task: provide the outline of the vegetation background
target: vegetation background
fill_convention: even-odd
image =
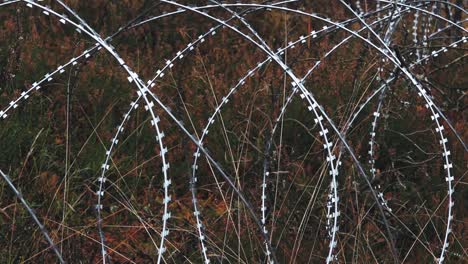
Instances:
[[[69,263],[95,263],[101,258],[95,211],[97,181],[109,142],[136,92],[115,60],[102,50],[86,61],[70,68],[46,85],[0,123],[0,169],[8,173],[43,222]],[[400,256],[407,263],[430,263],[438,256],[446,219],[446,190],[439,146],[428,111],[402,78],[391,86],[384,103],[383,116],[378,127],[376,159],[377,176],[372,183],[380,185],[396,216],[390,219]],[[282,123],[281,132],[275,136],[273,161],[276,170],[268,191],[269,201],[275,201],[268,214],[272,224],[272,240],[281,263],[323,263],[328,246],[326,228],[326,198],[329,181],[324,164],[325,155],[313,119],[300,99],[294,99]],[[152,263],[158,254],[135,213],[144,220],[151,236],[157,240],[160,232],[163,198],[160,153],[146,112],[140,107],[129,122],[113,157],[104,202],[104,227],[114,263]],[[260,197],[265,143],[288,92],[290,81],[276,65],[268,64],[253,76],[234,96],[211,129],[205,144],[260,213]],[[194,133],[200,133],[210,115],[232,86],[266,55],[228,29],[221,29],[158,80],[153,90]],[[52,17],[19,3],[0,8],[0,107],[4,107],[43,75],[94,45],[93,41]],[[206,160],[202,159],[199,172],[198,197],[209,240],[209,251],[214,262],[235,263],[258,263],[263,261],[263,243],[253,221],[234,193]],[[326,59],[307,81],[307,85],[337,124],[343,125],[353,109],[377,87],[376,70],[381,63],[378,53],[354,38]],[[344,263],[389,263],[391,259],[373,199],[349,158],[345,156],[340,174],[341,212],[338,258]],[[129,65],[145,80],[152,78],[165,61],[216,24],[200,15],[186,13],[161,19],[127,30],[112,40],[112,44]],[[161,117],[171,168],[172,190],[170,231],[166,261],[170,263],[201,263],[189,188],[193,152],[196,147],[173,123],[161,109],[155,108]],[[35,224],[4,181],[0,181],[0,263],[52,263],[56,261]],[[465,128],[468,84],[465,46],[460,46],[414,69],[414,73],[428,77],[425,85],[466,143],[468,132]],[[86,1],[66,0],[67,4],[81,16],[102,36],[108,36],[153,5],[154,1],[141,0],[123,1]],[[467,263],[466,153],[451,132],[447,133],[453,158],[456,185],[453,232],[446,263]],[[276,11],[257,11],[245,17],[274,50],[311,31],[321,29],[325,23]],[[287,51],[283,56],[300,77],[348,34],[342,31],[337,31]],[[363,164],[367,164],[370,121],[378,100],[372,100],[347,137]],[[288,6],[342,21],[352,16],[338,1],[318,0],[295,3]],[[414,50],[410,29],[414,17],[410,13],[399,25],[392,42],[406,60],[414,60],[409,53]],[[427,53],[463,35],[453,28],[421,50]],[[170,5],[158,4],[146,17],[174,10]],[[226,19],[231,15],[221,10],[209,10],[210,14]],[[361,1],[364,9],[375,8],[375,1]],[[45,1],[51,7],[65,13],[54,1]],[[454,21],[463,19],[464,13],[454,12]],[[206,1],[184,1],[191,4],[204,5]],[[239,21],[233,20],[233,24],[246,31]],[[392,71],[392,65],[383,65],[386,71]],[[417,242],[408,230],[418,234]],[[359,22],[349,28],[360,29]]]

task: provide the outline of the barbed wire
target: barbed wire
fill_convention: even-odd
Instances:
[[[5,120],[15,109],[48,83],[71,67],[92,60],[101,49],[111,56],[128,76],[127,80],[136,90],[137,96],[133,99],[118,126],[106,151],[97,182],[96,198],[97,226],[100,242],[102,263],[111,263],[102,218],[103,202],[112,156],[120,137],[134,112],[142,102],[149,116],[159,153],[158,158],[162,164],[163,208],[159,245],[155,243],[141,218],[137,216],[156,247],[157,263],[166,262],[164,255],[169,233],[168,221],[172,216],[168,206],[172,199],[169,189],[172,183],[169,173],[170,167],[167,144],[162,140],[165,136],[160,123],[161,119],[156,110],[163,112],[171,125],[179,128],[196,147],[193,156],[189,185],[201,255],[204,263],[211,263],[206,242],[207,236],[201,213],[203,206],[198,203],[197,192],[198,171],[201,154],[210,164],[219,173],[244,205],[257,227],[264,246],[265,261],[269,263],[279,263],[274,242],[267,227],[268,216],[267,209],[269,203],[267,197],[269,177],[275,170],[271,165],[274,141],[277,131],[282,126],[286,110],[297,96],[302,99],[315,124],[312,129],[317,129],[325,157],[323,164],[329,173],[330,181],[326,203],[326,228],[329,241],[325,263],[340,261],[336,249],[338,243],[340,210],[339,181],[338,175],[343,165],[341,160],[345,155],[349,157],[370,191],[385,229],[386,238],[394,262],[399,263],[400,259],[386,211],[393,217],[392,210],[384,196],[381,186],[372,184],[376,176],[376,151],[378,122],[383,110],[387,93],[395,81],[402,81],[424,102],[438,137],[447,186],[447,215],[441,249],[436,262],[443,263],[449,244],[449,236],[452,231],[454,199],[454,186],[453,165],[444,126],[448,126],[466,152],[467,148],[462,138],[434,100],[430,89],[421,83],[428,78],[416,75],[411,69],[467,42],[466,36],[451,42],[443,44],[441,48],[429,52],[428,43],[447,30],[456,30],[466,35],[467,30],[463,25],[466,20],[452,21],[449,7],[467,14],[464,8],[448,1],[377,1],[375,9],[363,8],[361,1],[354,1],[354,7],[342,0],[337,1],[352,17],[341,22],[325,16],[288,7],[287,4],[297,4],[302,1],[293,0],[271,3],[235,3],[231,4],[210,0],[211,5],[191,6],[171,0],[162,0],[157,3],[176,8],[178,10],[147,18],[142,15],[152,11],[153,7],[144,12],[108,37],[104,39],[76,12],[60,0],[55,1],[68,13],[69,17],[38,1],[25,0],[21,1],[2,1],[0,7],[24,2],[27,7],[39,9],[44,16],[54,16],[61,26],[70,26],[93,41],[94,45],[36,81],[0,111],[0,117]],[[264,145],[260,198],[260,210],[256,209],[252,202],[237,185],[235,180],[205,146],[209,131],[237,91],[261,69],[271,64],[277,67],[291,80],[288,93],[273,123]],[[207,39],[216,37],[216,32],[226,29],[254,47],[266,58],[257,62],[222,98],[210,115],[199,136],[190,132],[184,124],[156,94],[156,80],[161,79],[180,61],[184,60]],[[377,83],[382,84],[351,113],[343,126],[338,126],[314,94],[308,81],[313,72],[326,65],[326,60],[341,47],[349,44],[351,39],[359,40],[376,53],[381,63],[376,68]],[[198,15],[216,24],[178,51],[157,70],[154,76],[145,83],[110,43],[115,37],[123,32],[164,18],[183,14]],[[322,29],[304,34],[275,51],[252,25],[247,15],[265,10],[283,12],[290,15],[314,19],[325,24]],[[343,33],[348,35],[317,59],[302,78],[282,56],[287,52],[312,40]],[[378,96],[377,106],[373,112],[369,135],[368,162],[370,167],[367,171],[348,138],[350,128],[373,99]],[[61,263],[65,263],[61,252],[36,214],[9,177],[0,170],[0,174],[31,216]],[[407,14],[414,15],[411,21],[412,41],[415,51],[403,55],[392,46],[393,37]],[[231,16],[227,19],[210,14],[210,10],[227,13]],[[441,3],[447,5],[448,19],[439,12]],[[357,29],[348,27],[356,24],[361,26]],[[421,39],[424,48],[419,50]],[[416,60],[409,62],[412,55]],[[437,27],[430,30],[435,22]],[[367,33],[369,37],[364,37],[362,33]],[[391,66],[391,71],[384,67]],[[448,67],[448,63],[441,68]]]

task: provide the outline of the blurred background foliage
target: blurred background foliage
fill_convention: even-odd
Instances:
[[[92,57],[57,76],[0,122],[0,169],[8,173],[48,229],[69,263],[98,262],[100,257],[95,211],[97,182],[107,147],[136,93],[117,61],[103,50]],[[439,145],[428,111],[407,82],[401,78],[392,85],[387,95],[377,133],[376,165],[378,172],[374,183],[383,186],[385,195],[401,220],[417,233],[433,213],[433,220],[419,238],[425,242],[412,244],[414,240],[396,219],[390,219],[402,259],[410,247],[408,263],[428,263],[434,260],[427,248],[437,256],[446,216],[446,191]],[[268,190],[275,212],[269,212],[269,218],[274,224],[272,239],[281,263],[323,263],[328,247],[324,225],[328,179],[323,163],[325,156],[315,123],[301,99],[294,99],[284,119],[281,134],[275,136],[274,162],[279,166]],[[156,260],[157,252],[135,213],[145,220],[152,238],[159,238],[163,200],[161,162],[147,112],[140,106],[127,125],[112,159],[104,203],[105,229],[113,261],[117,263],[149,263]],[[255,74],[234,96],[210,130],[206,146],[257,208],[259,215],[264,146],[284,100],[289,95],[290,81],[277,65],[269,64]],[[260,50],[228,29],[220,29],[157,81],[153,91],[193,133],[200,133],[223,96],[253,67],[266,57]],[[3,109],[14,98],[44,75],[95,44],[92,40],[52,16],[48,17],[20,3],[0,8],[0,105]],[[198,193],[209,240],[209,251],[216,262],[260,263],[264,258],[261,238],[251,218],[227,184],[202,157],[200,161]],[[353,37],[324,61],[307,82],[307,86],[338,125],[342,127],[351,112],[379,85],[375,78],[380,54]],[[127,30],[112,40],[112,44],[133,70],[146,81],[182,48],[217,24],[197,14],[184,13],[158,20]],[[346,155],[339,179],[342,215],[338,258],[346,261],[387,263],[391,260],[370,192]],[[155,108],[161,119],[171,167],[172,197],[167,263],[201,263],[188,183],[191,174],[192,154],[196,147],[159,108]],[[27,213],[3,181],[0,185],[0,263],[30,262],[34,263],[55,262],[55,258]],[[448,52],[413,70],[414,74],[425,75],[433,97],[466,142],[468,132],[465,128],[467,75],[465,45]],[[147,9],[152,8],[147,17],[175,10],[173,6],[145,0],[119,1],[86,1],[66,0],[67,4],[103,37],[111,34]],[[321,29],[325,24],[317,20],[275,11],[256,11],[245,17],[274,50],[311,31]],[[466,261],[466,186],[466,154],[452,133],[447,133],[453,155],[454,171],[460,187],[456,187],[455,219],[448,264]],[[300,77],[348,34],[337,30],[332,34],[320,36],[286,52],[282,57]],[[363,164],[367,166],[370,121],[378,100],[372,100],[347,136]],[[343,21],[351,16],[338,1],[319,0],[294,3],[288,6]],[[404,57],[410,60],[412,15],[406,15],[393,37],[392,45],[400,48]],[[456,29],[447,31],[445,38],[432,40],[427,52],[462,36]],[[227,20],[230,16],[226,11],[212,9],[208,13]],[[59,12],[66,12],[54,1],[43,1]],[[207,1],[184,1],[192,5],[205,5]],[[376,7],[374,1],[363,1],[368,9]],[[239,21],[233,19],[232,24],[247,32]],[[360,24],[354,23],[349,28],[360,29]],[[392,70],[392,65],[383,65],[386,71]],[[357,240],[353,247],[349,240]]]

